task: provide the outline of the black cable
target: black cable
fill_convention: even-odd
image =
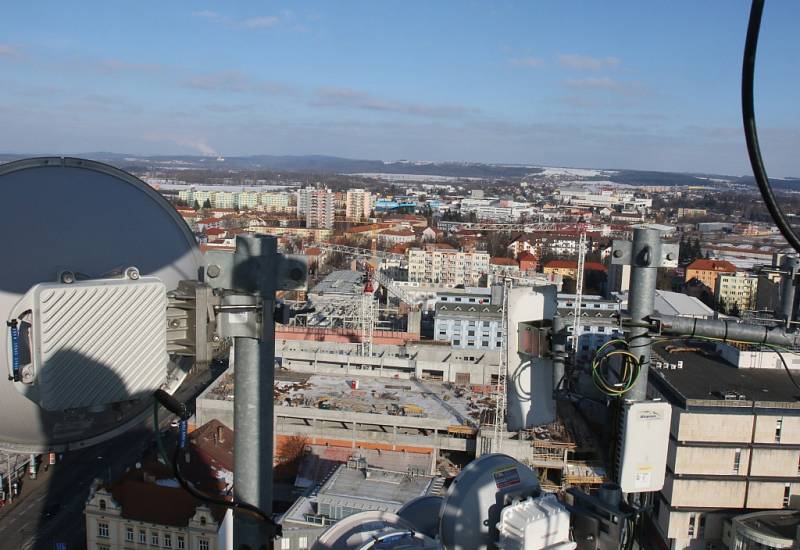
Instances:
[[[797,390],[800,391],[800,387],[793,376],[786,362],[782,353],[778,349],[773,347],[767,348],[777,353],[788,376],[790,380]]]
[[[172,459],[172,467],[176,477],[182,488],[198,499],[208,503],[235,510],[244,510],[256,516],[263,521],[275,528],[275,536],[281,536],[282,532],[281,525],[276,522],[257,507],[248,503],[243,502],[236,500],[230,501],[213,497],[197,489],[182,475],[179,465],[179,459],[181,450],[180,446],[176,446]]]
[[[282,526],[275,521],[256,506],[236,500],[229,501],[211,496],[197,489],[185,478],[180,470],[179,459],[182,448],[178,443],[172,458],[171,465],[175,476],[182,488],[198,499],[205,502],[234,510],[242,510],[252,514],[274,528],[274,535],[278,537],[282,536]],[[182,422],[186,422],[189,414],[185,405],[162,390],[158,390],[155,394],[154,409],[154,428],[159,450],[163,453],[163,447],[158,419],[158,404],[160,403],[180,417]],[[167,457],[161,456],[165,461]]]
[[[760,149],[755,118],[754,101],[754,78],[756,54],[759,33],[764,4],[764,0],[752,0],[751,8],[743,57],[742,78],[742,112],[745,138],[751,165],[757,185],[766,206],[774,222],[783,236],[796,252],[800,253],[800,239],[793,230],[777,202],[767,176]]]

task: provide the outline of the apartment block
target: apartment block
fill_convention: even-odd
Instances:
[[[730,262],[722,260],[698,259],[688,265],[685,271],[685,281],[688,282],[695,278],[703,283],[711,292],[716,292],[717,279],[719,275],[735,275],[738,269]]]
[[[482,277],[490,272],[490,257],[488,253],[473,251],[459,251],[447,245],[437,244],[428,244],[421,248],[411,248],[407,249],[408,271],[408,280],[414,282],[422,282],[452,285],[478,286]]]
[[[290,195],[287,193],[279,193],[265,192],[260,194],[259,199],[259,203],[263,209],[269,212],[288,212],[290,208]]]
[[[314,189],[306,194],[307,200],[307,205],[305,213],[306,221],[307,228],[317,228],[330,229],[333,227],[335,206],[334,201],[334,194],[329,189]]]
[[[347,221],[358,222],[367,220],[369,217],[374,205],[375,197],[369,191],[362,189],[351,189],[346,192],[345,207]]]
[[[719,302],[725,304],[728,309],[735,305],[741,311],[755,309],[758,293],[758,285],[759,277],[745,273],[737,273],[733,275],[719,274],[717,278],[716,289],[716,297]]]
[[[502,323],[502,305],[492,305],[488,303],[449,303],[443,302],[436,305],[435,314],[434,341],[449,341],[453,347],[463,349],[501,349],[503,340]]]

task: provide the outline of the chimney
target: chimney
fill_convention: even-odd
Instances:
[[[224,442],[224,436],[223,425],[222,427],[221,425],[217,427],[217,440],[220,444]]]

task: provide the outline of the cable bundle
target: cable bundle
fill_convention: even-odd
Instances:
[[[614,397],[619,397],[628,392],[635,384],[641,369],[639,360],[628,348],[628,343],[620,339],[614,339],[602,345],[597,351],[592,361],[592,378],[598,389],[605,394]],[[604,371],[608,361],[613,357],[620,357],[622,362],[620,371],[619,382],[610,381]]]

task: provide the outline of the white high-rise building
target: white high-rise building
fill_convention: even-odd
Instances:
[[[346,194],[346,217],[347,221],[359,222],[367,219],[371,213],[374,203],[374,197],[369,191],[362,189],[349,189]]]
[[[305,188],[301,188],[296,192],[297,198],[297,217],[304,217],[307,212],[310,200],[310,194],[315,191],[315,187],[308,186]]]
[[[309,228],[316,228],[329,229],[333,228],[335,204],[335,197],[331,190],[327,189],[312,189],[307,195],[307,205],[305,213],[306,217],[306,226]]]

